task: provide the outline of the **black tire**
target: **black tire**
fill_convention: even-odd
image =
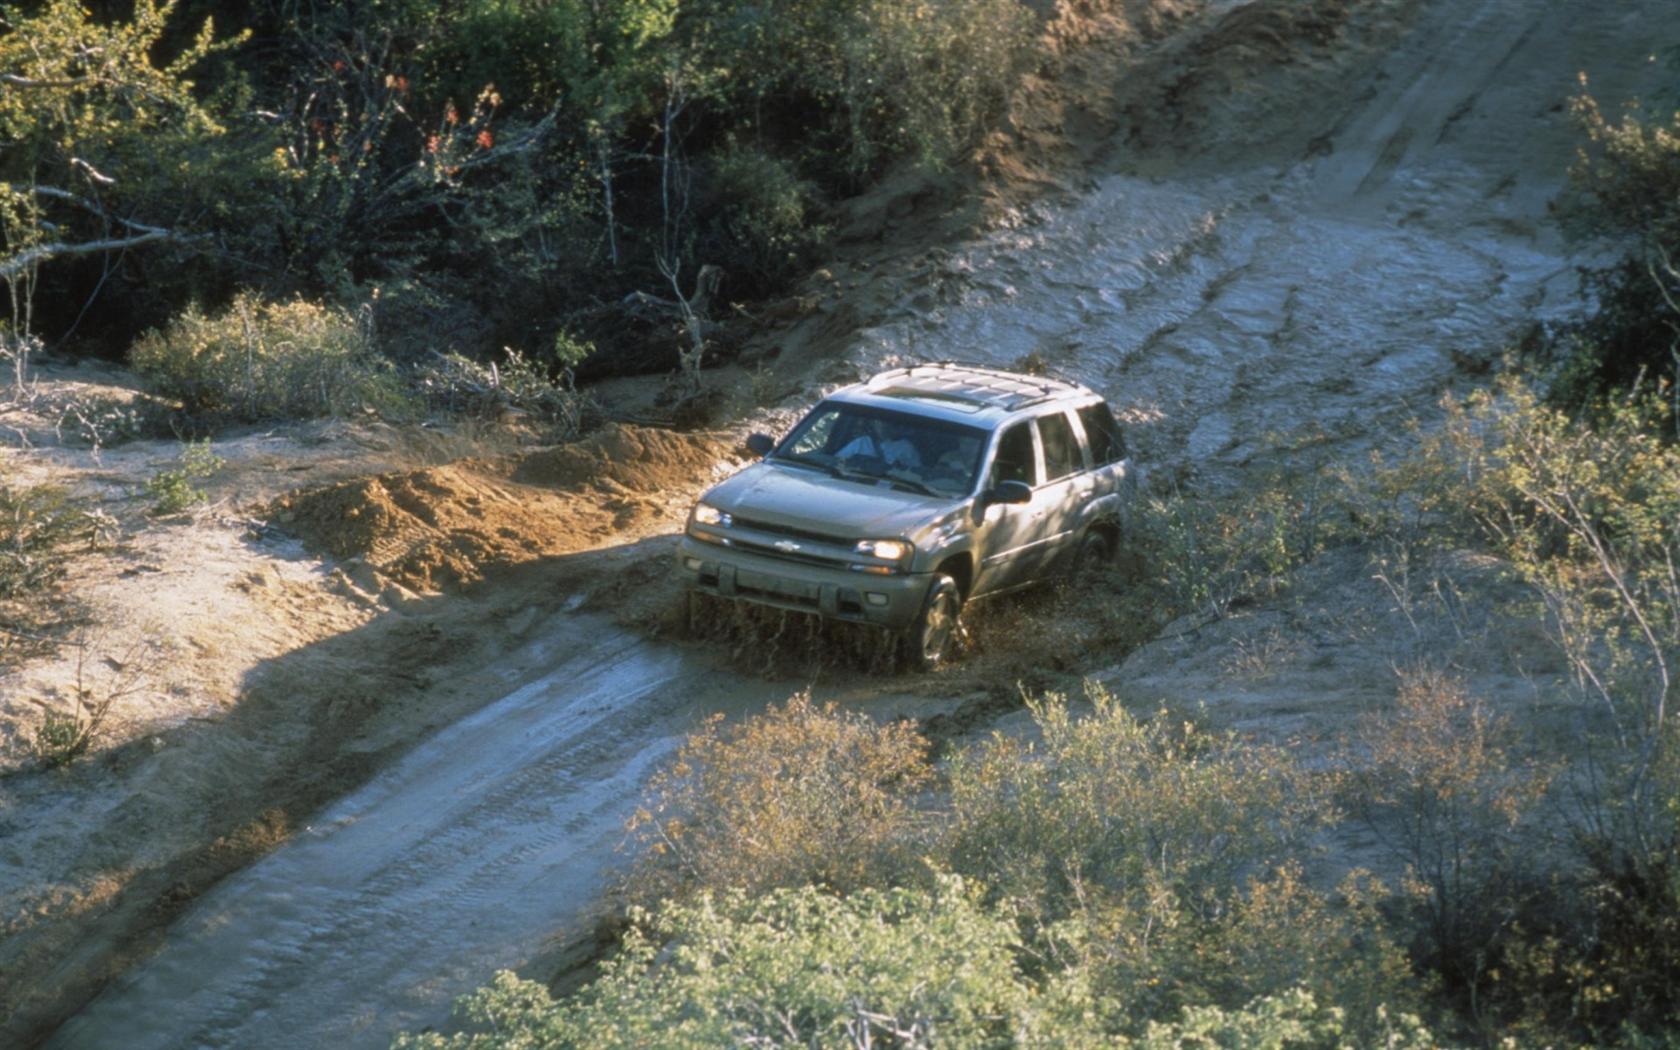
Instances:
[[[906,665],[915,671],[928,672],[936,670],[951,662],[960,630],[960,620],[963,598],[960,589],[951,577],[937,573],[930,584],[921,610],[914,622],[901,639],[902,652]]]
[[[1101,531],[1091,530],[1084,535],[1069,566],[1069,580],[1075,584],[1080,584],[1090,579],[1112,562],[1114,552],[1109,535]]]

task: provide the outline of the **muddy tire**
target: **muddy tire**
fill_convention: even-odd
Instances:
[[[1085,583],[1112,563],[1114,552],[1109,536],[1102,532],[1091,530],[1084,535],[1069,565],[1069,581],[1075,585]]]
[[[960,630],[960,618],[963,601],[961,591],[951,577],[937,573],[928,589],[922,608],[915,621],[901,638],[901,650],[905,665],[915,671],[927,672],[940,669],[953,659]]]

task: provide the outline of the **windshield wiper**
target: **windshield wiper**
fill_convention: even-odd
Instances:
[[[924,495],[933,496],[940,495],[917,477],[895,471],[890,471],[882,476],[895,484]]]
[[[773,461],[819,470],[837,478],[844,478],[848,476],[836,465],[831,463],[825,463],[818,460],[793,456],[774,456]]]
[[[915,476],[901,471],[891,470],[879,474],[859,472],[836,475],[850,480],[867,481],[886,481],[896,486],[925,495],[934,496],[940,495]]]

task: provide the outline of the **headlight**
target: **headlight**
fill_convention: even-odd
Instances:
[[[856,553],[891,561],[901,561],[913,552],[912,544],[899,540],[862,540],[857,543],[855,549]]]
[[[727,528],[732,525],[732,516],[708,504],[701,502],[695,505],[693,512],[693,522],[700,524]]]

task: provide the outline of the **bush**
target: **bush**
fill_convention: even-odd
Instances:
[[[773,289],[784,286],[804,269],[812,253],[827,238],[828,228],[810,220],[816,201],[816,188],[796,175],[789,164],[758,149],[731,145],[713,160],[713,191],[720,197],[719,234],[723,241],[718,258],[727,259],[729,268],[750,277],[754,285]]]
[[[1674,671],[1680,662],[1680,449],[1672,442],[1673,407],[1654,396],[1602,402],[1590,417],[1576,418],[1543,402],[1529,384],[1509,376],[1490,391],[1448,405],[1445,426],[1383,484],[1409,493],[1435,531],[1478,540],[1533,589],[1535,613],[1543,617],[1570,670],[1581,716],[1566,759],[1581,771],[1562,801],[1576,848],[1574,870],[1540,871],[1514,853],[1513,825],[1536,800],[1545,780],[1513,763],[1497,744],[1497,724],[1451,681],[1424,674],[1404,683],[1395,717],[1366,723],[1360,763],[1373,761],[1358,790],[1398,835],[1394,844],[1417,872],[1427,953],[1461,995],[1473,996],[1484,1022],[1535,1026],[1535,1042],[1569,1039],[1615,1040],[1622,1020],[1654,1032],[1656,987],[1672,988],[1680,973],[1669,924],[1680,838],[1673,800],[1680,797],[1680,739],[1672,713]]]
[[[728,727],[716,716],[686,740],[673,762],[655,775],[630,828],[645,852],[629,882],[633,896],[645,901],[706,889],[740,888],[750,890],[816,884],[842,890],[891,883],[912,867],[911,832],[916,822],[909,796],[928,778],[925,740],[906,722],[878,726],[862,715],[816,704],[803,692],[757,716]]]
[[[1190,1007],[1171,1020],[1151,1023],[1139,1038],[1129,1039],[1102,1030],[1095,1004],[1077,972],[1056,973],[1036,982],[1022,969],[1022,945],[1008,916],[984,909],[961,880],[946,875],[930,890],[867,890],[842,899],[814,889],[779,890],[756,902],[738,892],[637,916],[619,954],[603,965],[603,976],[568,999],[556,1001],[544,986],[506,972],[457,1003],[457,1015],[475,1030],[450,1036],[403,1034],[393,1044],[401,1050],[513,1050],[517,1048],[669,1047],[673,1050],[754,1046],[833,1048],[1035,1047],[1176,1050],[1204,1048],[1336,1050],[1359,1045],[1419,1050],[1439,1045],[1414,1017],[1377,1009],[1370,1027],[1349,1025],[1346,1012],[1296,988],[1234,1008]]]
[[[1017,0],[897,0],[889,3],[865,3],[856,8],[856,25],[841,27],[840,46],[844,58],[843,103],[850,130],[851,165],[858,173],[870,170],[881,158],[908,154],[926,166],[943,168],[976,142],[989,121],[1001,113],[1026,54],[1033,18],[1029,8]]]
[[[998,1047],[1038,1042],[1034,1035],[1054,1034],[1063,1045],[1096,1045],[1091,1034],[1078,1031],[1075,1018],[1057,1017],[1022,977],[1015,963],[1016,937],[1011,923],[982,909],[959,880],[946,878],[933,890],[867,890],[843,899],[815,889],[779,890],[757,901],[739,892],[663,908],[655,918],[639,916],[619,955],[603,965],[604,976],[569,1000],[556,1003],[543,986],[503,973],[488,987],[463,999],[458,1011],[485,1034],[403,1036],[394,1044],[399,1048],[642,1047],[688,1048],[766,1046],[829,1048],[886,1047]]]
[[[1452,678],[1438,672],[1419,669],[1402,675],[1395,710],[1363,718],[1349,763],[1354,804],[1381,841],[1406,867],[1409,895],[1421,915],[1426,965],[1446,976],[1455,992],[1475,989],[1498,963],[1512,914],[1524,908],[1541,866],[1528,858],[1516,834],[1546,790],[1548,777],[1513,760],[1500,745],[1505,726]]]
[[[224,460],[210,451],[209,439],[183,444],[179,454],[177,467],[158,471],[145,484],[145,489],[153,502],[152,512],[161,515],[177,514],[207,499],[207,492],[193,484],[212,475],[224,464]]]
[[[131,363],[159,395],[179,399],[188,412],[218,418],[248,421],[342,415],[365,410],[402,413],[410,408],[394,369],[376,351],[366,326],[345,310],[299,300],[273,304],[248,293],[239,295],[226,309],[211,317],[193,306],[163,329],[146,332],[131,350]]]
[[[544,369],[509,347],[500,363],[483,364],[455,353],[434,355],[431,361],[414,369],[409,377],[419,399],[434,409],[494,418],[510,411],[527,414],[547,427],[552,440],[565,440],[583,431],[592,403],[569,382],[552,379]],[[588,353],[587,344],[578,344],[562,332],[555,351],[580,357]]]
[[[95,673],[91,662],[92,648],[85,637],[76,642],[74,680],[70,687],[71,703],[68,709],[57,709],[43,705],[43,713],[34,730],[22,738],[22,748],[43,770],[66,766],[87,752],[103,732],[118,702],[140,690],[147,670],[145,664],[136,660],[140,653],[138,648],[125,653],[121,659],[106,657],[104,662],[112,672],[102,676]]]
[[[1288,571],[1319,554],[1336,535],[1330,511],[1346,486],[1343,479],[1315,472],[1302,478],[1262,478],[1254,488],[1236,497],[1172,491],[1139,499],[1126,528],[1126,555],[1158,604],[1165,598],[1168,619],[1191,612],[1220,618],[1238,601],[1277,591]]]
[[[1041,744],[999,734],[954,759],[950,773],[953,811],[949,859],[957,871],[979,879],[1025,913],[1050,923],[1098,897],[1112,898],[1137,912],[1142,937],[1149,918],[1174,920],[1158,910],[1215,908],[1234,891],[1244,870],[1284,858],[1318,816],[1308,784],[1285,754],[1230,737],[1214,735],[1162,712],[1148,721],[1136,718],[1102,687],[1090,685],[1091,715],[1076,720],[1062,695],[1027,701],[1042,740]]]
[[[45,485],[22,488],[0,486],[0,602],[38,595],[63,574],[65,548],[76,541],[91,542],[109,528],[109,518],[75,504],[63,488]]]
[[[1260,993],[1282,990],[1309,976],[1300,957],[1272,956],[1259,970],[1245,967],[1258,956],[1238,948],[1243,939],[1274,949],[1324,936],[1318,953],[1329,959],[1328,945],[1358,940],[1348,933],[1326,936],[1328,903],[1301,886],[1286,864],[1304,849],[1304,836],[1332,815],[1307,778],[1282,751],[1204,731],[1163,712],[1146,721],[1135,718],[1102,688],[1090,687],[1093,713],[1075,720],[1061,696],[1029,702],[1042,743],[998,735],[952,760],[952,818],[943,860],[990,891],[1026,922],[1037,950],[1047,956],[1077,959],[1117,1013],[1110,1023],[1123,1029],[1173,1016],[1181,1005],[1214,1001],[1233,1007]],[[1388,964],[1350,964],[1351,953],[1330,968],[1372,975]],[[1285,874],[1254,882],[1252,874],[1281,866]]]
[[[1631,110],[1616,123],[1606,118],[1593,96],[1582,92],[1571,107],[1588,140],[1570,177],[1583,206],[1576,208],[1575,219],[1587,232],[1636,237],[1635,249],[1619,264],[1588,273],[1586,283],[1594,307],[1589,315],[1564,331],[1565,360],[1552,389],[1554,399],[1569,407],[1590,406],[1606,398],[1627,394],[1641,379],[1674,397],[1680,389],[1680,110],[1646,116]]]

